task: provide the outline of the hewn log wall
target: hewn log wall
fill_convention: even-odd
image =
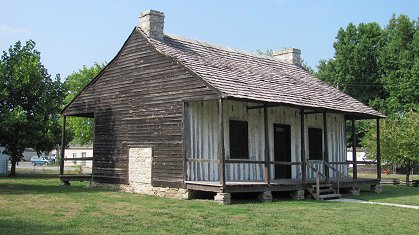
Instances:
[[[69,114],[86,109],[88,105],[92,104],[91,97],[94,97],[95,136],[94,145],[93,181],[104,183],[128,183],[128,149],[135,147],[153,147],[152,183],[155,186],[162,186],[181,187],[183,182],[183,152],[182,147],[183,111],[182,107],[184,99],[215,95],[214,91],[209,88],[198,78],[191,74],[188,70],[169,58],[156,51],[139,32],[134,30],[118,55],[105,70],[95,83],[83,92],[67,109]]]

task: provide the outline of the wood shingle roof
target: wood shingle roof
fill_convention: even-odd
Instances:
[[[384,117],[382,114],[340,91],[328,85],[296,65],[284,63],[271,58],[264,57],[208,44],[208,43],[172,36],[165,35],[162,41],[151,38],[144,34],[140,28],[137,28],[149,41],[158,51],[174,59],[185,66],[225,96],[235,98],[300,106],[310,108],[318,108],[356,114],[367,117]]]

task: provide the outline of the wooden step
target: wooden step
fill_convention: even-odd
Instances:
[[[331,184],[319,184],[320,189],[321,188],[324,188],[329,187],[329,188],[333,185]],[[316,188],[316,184],[312,184],[311,186],[312,188]]]
[[[82,182],[83,181],[91,181],[92,178],[92,174],[76,174],[72,175],[60,175],[60,180],[63,181],[78,181]]]
[[[329,189],[320,189],[319,192],[320,194],[325,193],[335,193],[336,191],[336,190],[332,188],[327,188]]]
[[[320,194],[319,199],[325,200],[323,199],[330,199],[341,198],[342,195],[340,194],[327,194],[323,195],[321,195]]]
[[[319,184],[320,188],[332,187],[332,184],[328,184],[324,183],[326,184]],[[313,184],[310,186],[315,188],[316,186],[316,184]]]

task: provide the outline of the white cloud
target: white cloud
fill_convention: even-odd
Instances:
[[[28,34],[30,32],[29,30],[25,28],[21,28],[8,25],[0,23],[0,33],[3,34]]]

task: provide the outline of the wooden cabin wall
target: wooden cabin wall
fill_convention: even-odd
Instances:
[[[198,78],[193,75],[186,69],[171,59],[157,52],[138,31],[134,30],[121,50],[118,56],[105,70],[99,79],[87,91],[92,92],[95,99],[95,129],[93,175],[93,181],[104,183],[128,183],[128,149],[136,147],[152,147],[153,156],[152,175],[152,182],[153,186],[181,187],[183,183],[183,99],[217,95]]]
[[[216,100],[211,101],[206,101],[188,102],[185,118],[186,136],[185,140],[186,148],[186,157],[192,159],[205,159],[218,160],[219,152],[218,135],[220,126],[218,120],[218,104]],[[218,167],[218,163],[211,163],[189,162],[187,172],[188,180],[195,181],[219,181]]]
[[[95,110],[95,105],[94,86],[89,86],[81,92],[78,96],[74,101],[70,103],[63,114],[64,115],[71,115],[78,114],[76,115],[85,114],[93,114]]]
[[[188,158],[202,159],[218,159],[218,139],[217,134],[219,130],[217,101],[203,101],[199,102],[189,103],[187,123],[187,133],[190,133],[187,140],[187,154]],[[224,137],[225,153],[226,159],[230,159],[229,138],[229,120],[235,120],[248,121],[249,135],[249,158],[252,160],[264,160],[264,124],[263,109],[255,109],[247,110],[245,106],[256,106],[259,104],[226,100],[224,107]],[[291,126],[291,161],[296,162],[301,161],[300,154],[301,147],[300,134],[300,120],[299,109],[281,106],[268,109],[269,134],[270,144],[270,154],[271,160],[274,160],[274,124],[285,124]],[[345,135],[344,131],[345,125],[343,114],[327,113],[328,136],[329,146],[328,145],[329,161],[346,161]],[[263,164],[248,164],[226,163],[226,179],[230,181],[251,180],[263,181]],[[189,163],[188,172],[188,180],[203,181],[218,181],[218,164],[214,163]],[[306,153],[308,159],[308,128],[318,128],[323,129],[323,118],[322,114],[311,114],[305,116],[305,129]],[[292,178],[301,178],[301,166],[292,166]],[[307,177],[310,178],[314,177],[314,173],[309,169]],[[271,167],[271,179],[274,179],[274,164]],[[343,172],[347,172],[345,166],[339,166]],[[315,164],[318,168],[322,169],[321,164]],[[329,172],[331,177],[335,176],[333,172]]]

